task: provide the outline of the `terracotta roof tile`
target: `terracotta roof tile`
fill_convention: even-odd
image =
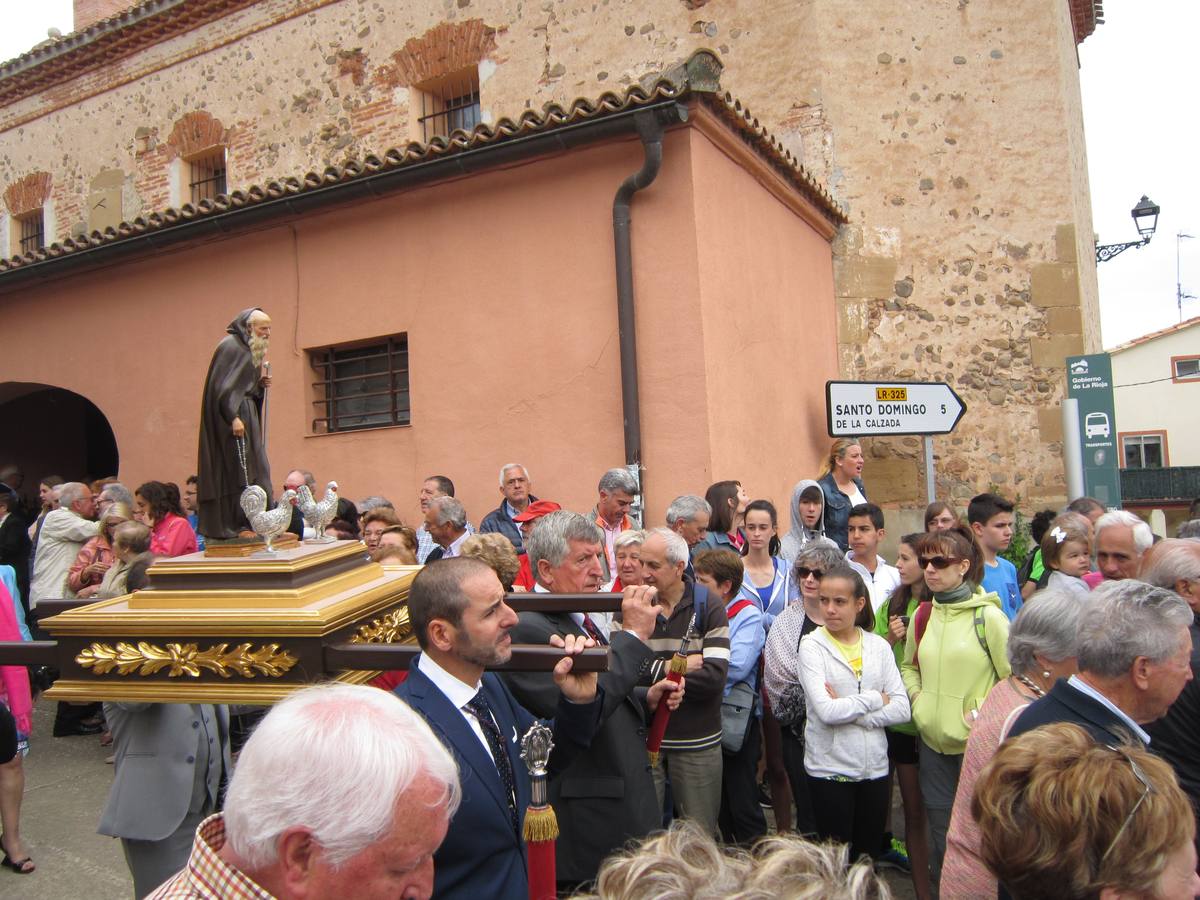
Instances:
[[[845,213],[833,197],[736,98],[707,88],[716,85],[697,78],[700,88],[686,77],[656,77],[648,88],[637,83],[621,94],[609,91],[594,99],[578,98],[565,107],[554,102],[539,113],[528,109],[515,119],[504,117],[492,124],[480,124],[470,133],[458,130],[445,137],[435,137],[426,143],[415,142],[316,171],[245,187],[210,200],[152,212],[110,228],[56,242],[37,251],[0,260],[0,276],[37,262],[62,257],[86,248],[95,247],[221,213],[244,209],[278,198],[350,183],[375,173],[402,168],[433,159],[504,144],[510,140],[595,120],[667,100],[696,100],[703,103],[743,137],[795,189],[812,202],[833,225],[847,222]],[[686,64],[671,71],[678,74],[698,61],[719,73],[721,61],[709,51],[697,51]]]
[[[1200,315],[1159,330],[1141,336],[1108,349],[1109,354],[1120,352],[1167,335],[1190,328],[1200,323]]]
[[[128,56],[146,47],[170,38],[253,4],[256,0],[142,0],[107,18],[98,21],[81,30],[43,42],[16,58],[0,63],[0,106],[39,92],[90,70]]]

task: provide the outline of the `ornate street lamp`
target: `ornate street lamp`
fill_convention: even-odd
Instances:
[[[1122,243],[1096,246],[1096,259],[1098,263],[1111,259],[1125,250],[1131,248],[1139,248],[1149,243],[1156,229],[1160,208],[1144,195],[1131,211],[1136,227],[1141,239],[1137,241]]]

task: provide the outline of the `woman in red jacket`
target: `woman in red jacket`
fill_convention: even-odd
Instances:
[[[150,552],[156,556],[171,557],[197,552],[198,548],[194,532],[180,508],[178,490],[172,491],[168,485],[157,481],[148,481],[135,490],[136,519],[151,528]]]

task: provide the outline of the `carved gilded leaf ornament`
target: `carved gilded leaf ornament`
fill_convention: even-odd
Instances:
[[[203,669],[226,678],[235,672],[248,679],[260,674],[266,677],[279,677],[296,665],[296,658],[276,644],[263,645],[254,651],[248,642],[230,649],[226,642],[200,651],[195,643],[168,643],[164,648],[141,640],[136,645],[120,641],[115,646],[96,642],[85,649],[75,658],[78,665],[100,676],[114,670],[120,675],[138,674],[145,677],[156,673],[169,666],[168,677],[199,677]]]
[[[404,642],[412,636],[412,630],[409,613],[407,606],[402,606],[381,617],[361,626],[355,635],[350,638],[350,643],[389,643]]]

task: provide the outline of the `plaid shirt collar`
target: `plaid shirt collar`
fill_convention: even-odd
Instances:
[[[273,896],[245,875],[227,864],[218,855],[225,843],[225,827],[222,814],[218,813],[203,821],[198,828],[186,868],[151,894],[148,900],[228,900],[277,900]]]

